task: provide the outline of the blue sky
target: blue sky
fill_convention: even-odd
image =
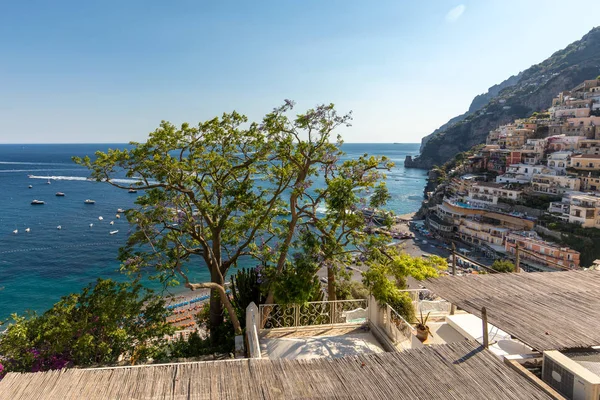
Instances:
[[[597,23],[596,0],[580,0],[573,8],[563,1],[512,0],[460,1],[435,0],[414,2],[399,1],[310,0],[298,1],[158,1],[142,0],[85,2],[87,1],[4,1],[0,6],[0,143],[112,142],[141,141],[164,119],[178,124],[184,121],[195,123],[234,109],[256,120],[287,98],[297,101],[299,111],[320,103],[334,102],[340,111],[354,110],[354,126],[341,132],[346,142],[416,142],[450,118],[465,111],[474,96],[580,38]]]

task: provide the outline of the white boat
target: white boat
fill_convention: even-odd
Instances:
[[[63,229],[62,228],[61,225],[58,225],[57,228],[59,230]]]
[[[18,229],[15,229],[13,232],[13,234],[17,234],[18,233]]]
[[[110,225],[114,225],[114,221],[110,221],[109,225],[110,223]]]
[[[29,185],[28,188],[30,189],[34,186],[31,185]]]
[[[26,232],[30,232],[30,228],[26,228],[25,231]]]
[[[117,211],[117,213],[125,213],[125,210],[121,208],[118,208]]]
[[[46,184],[49,184],[47,185],[51,184],[50,180],[48,180]]]
[[[109,234],[112,235],[113,235],[119,232],[119,230],[113,230],[115,231],[110,231]]]
[[[118,219],[120,219],[121,216],[118,214],[117,213],[115,217]]]
[[[99,220],[103,220],[103,217],[101,216],[98,217]]]
[[[65,195],[66,194],[62,192],[58,192],[57,191],[56,196],[60,197],[64,197]]]
[[[37,200],[35,199],[30,203],[33,205],[44,205],[45,203],[45,202],[41,200]]]
[[[87,199],[83,202],[86,204],[95,204],[95,200]]]
[[[93,223],[90,223],[89,226],[91,229],[93,227]]]
[[[132,188],[128,190],[128,193],[137,193],[137,190]]]

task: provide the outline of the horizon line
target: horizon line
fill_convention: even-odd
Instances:
[[[74,144],[81,145],[88,145],[99,144],[103,145],[110,144],[123,144],[127,145],[131,142],[58,142],[48,143],[40,142],[38,143],[0,143],[0,146],[5,145],[24,145],[22,146],[29,145],[70,145]],[[343,144],[419,144],[422,142],[348,142],[344,141]],[[143,143],[142,141],[138,143]]]

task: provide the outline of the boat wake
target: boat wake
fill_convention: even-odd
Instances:
[[[50,166],[65,165],[72,166],[75,164],[71,163],[55,163],[35,162],[16,162],[4,161],[0,161],[0,164],[13,165],[52,165]]]
[[[55,180],[59,180],[78,181],[90,181],[92,180],[86,177],[68,176],[46,176],[32,175],[27,176],[31,179]]]
[[[61,246],[41,247],[22,249],[17,249],[2,251],[0,251],[0,254],[4,254],[24,252],[37,251],[41,251],[55,249],[73,248],[109,245],[119,244],[122,242],[114,241],[110,242],[106,241],[104,242],[84,243],[68,245]]]
[[[56,171],[67,171],[80,170],[76,168],[71,168],[57,169],[51,168],[53,169],[16,169],[4,170],[0,170],[0,173],[12,173],[23,172],[27,172]]]
[[[87,177],[77,176],[51,176],[31,175],[27,175],[31,179],[56,180],[73,181],[86,181],[95,182],[95,180]],[[116,178],[109,181],[116,183],[133,184],[138,183],[143,181],[136,179]],[[157,183],[153,181],[149,181],[149,183]]]

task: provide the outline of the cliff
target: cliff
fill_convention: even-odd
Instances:
[[[501,83],[493,86],[485,93],[474,98],[467,112],[452,119],[422,140],[421,153],[417,158],[405,160],[405,167],[430,169],[433,165],[441,165],[458,153],[467,150],[473,146],[484,142],[489,131],[499,126],[530,115],[533,111],[540,111],[551,104],[552,98],[561,91],[568,90],[585,80],[598,76],[600,72],[600,27],[595,27],[580,40],[557,52],[541,63],[534,65],[516,76],[512,76]]]

